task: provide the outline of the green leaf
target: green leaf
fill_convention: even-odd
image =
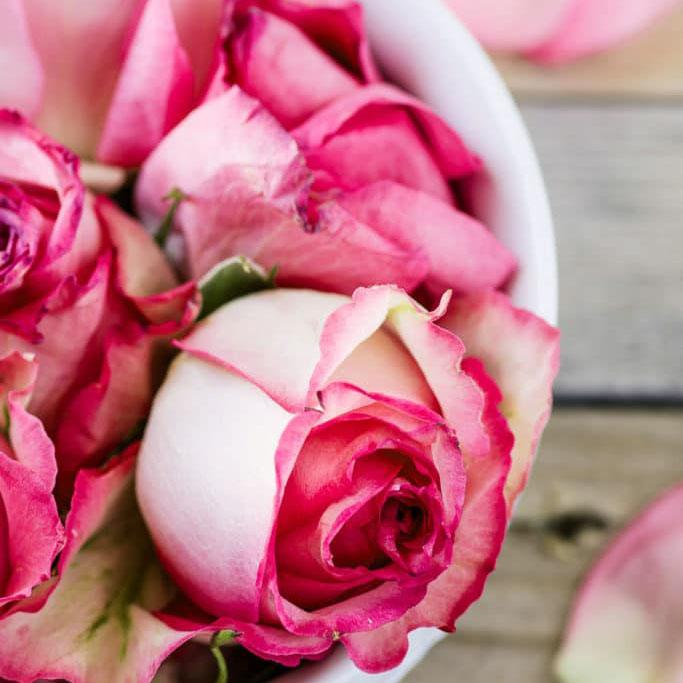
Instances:
[[[202,297],[202,305],[198,320],[205,318],[223,305],[239,297],[274,287],[275,269],[267,273],[259,266],[245,257],[238,256],[226,260],[218,264],[202,278],[199,284]]]
[[[180,204],[183,200],[187,199],[187,195],[178,188],[174,188],[162,198],[166,201],[170,201],[171,205],[163,219],[154,237],[157,244],[162,248],[164,247],[172,229],[175,214]]]

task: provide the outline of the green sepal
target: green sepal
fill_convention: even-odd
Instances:
[[[199,283],[202,299],[202,306],[197,320],[205,318],[223,305],[239,297],[275,287],[275,281],[276,269],[274,268],[267,272],[257,264],[243,256],[236,256],[228,259],[218,264],[207,273]]]

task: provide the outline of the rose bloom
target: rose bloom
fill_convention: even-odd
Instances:
[[[319,658],[340,640],[356,664],[368,672],[382,671],[398,664],[408,648],[407,632],[424,625],[452,631],[456,618],[479,596],[500,549],[514,500],[523,486],[550,408],[550,386],[558,365],[557,332],[531,314],[512,307],[505,296],[492,291],[455,299],[448,309],[448,297],[430,314],[395,286],[377,286],[344,296],[307,290],[273,290],[240,298],[217,310],[180,343],[184,352],[174,363],[155,401],[140,453],[137,474],[137,499],[163,562],[186,596],[216,620],[209,628],[230,628],[240,633],[237,641],[259,656],[293,666],[303,657]]]
[[[79,178],[77,157],[26,123],[18,114],[0,109],[0,356],[5,357],[13,352],[34,353],[39,366],[28,409],[39,418],[56,445],[61,474],[67,479],[81,466],[94,464],[129,435],[146,413],[165,358],[162,342],[189,324],[196,310],[194,284],[179,286],[160,250],[138,224],[108,200],[87,194]]]
[[[536,61],[547,63],[563,63],[608,49],[634,35],[680,4],[679,0],[447,0],[460,19],[488,49],[519,52]]]
[[[80,0],[66,2],[47,0],[4,0],[2,4],[0,91],[0,106],[17,108],[47,133],[83,157],[126,166],[137,165],[163,136],[204,97],[214,76],[221,68],[219,28],[224,4],[223,0]]]
[[[175,231],[168,245],[186,274],[199,278],[224,259],[237,254],[251,257],[266,268],[277,266],[280,284],[352,294],[356,287],[391,282],[411,292],[418,290],[434,302],[447,287],[461,293],[500,287],[510,279],[516,267],[515,257],[478,221],[466,212],[466,181],[482,168],[479,160],[451,128],[422,103],[389,84],[379,82],[367,49],[359,6],[350,2],[319,3],[266,0],[236,3],[226,41],[228,89],[194,110],[160,142],[142,167],[136,189],[137,206],[144,221],[155,226],[169,209],[164,197],[175,187],[185,195],[175,215]]]
[[[63,532],[52,491],[55,482],[56,468],[54,449],[39,420],[26,410],[36,377],[37,364],[31,356],[11,353],[0,359],[0,619],[11,611],[16,602],[29,596],[37,585],[50,577],[52,564],[63,543]]]

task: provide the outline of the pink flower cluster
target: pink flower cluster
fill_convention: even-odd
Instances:
[[[523,488],[549,411],[558,358],[558,332],[531,313],[514,308],[505,292],[518,267],[513,255],[468,211],[467,180],[483,170],[475,152],[424,104],[381,79],[365,37],[361,7],[350,0],[122,0],[116,2],[0,0],[0,57],[13,65],[0,73],[0,242],[0,678],[23,682],[59,678],[78,683],[151,681],[166,659],[164,680],[180,680],[171,653],[191,639],[207,644],[220,660],[226,641],[285,666],[323,657],[340,642],[358,667],[375,673],[398,665],[407,651],[409,631],[426,625],[452,631],[456,619],[479,597],[501,547],[514,501]],[[110,198],[86,189],[79,169],[116,165],[127,172],[126,185]]]

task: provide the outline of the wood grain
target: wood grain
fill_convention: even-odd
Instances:
[[[420,665],[404,679],[404,683],[438,683],[445,681],[468,683],[548,683],[553,680],[552,662],[575,587],[602,547],[624,523],[656,495],[683,478],[683,410],[646,411],[605,409],[557,409],[546,433],[531,485],[523,497],[497,568],[488,583],[484,596],[460,621],[457,633],[440,643]]]
[[[605,105],[549,103],[524,103],[522,111],[541,161],[555,215],[560,273],[560,323],[563,333],[563,363],[556,391],[565,395],[610,395],[683,396],[683,184],[683,105]]]
[[[627,99],[683,100],[683,8],[658,23],[648,31],[611,51],[587,58],[572,64],[552,67],[543,67],[515,57],[497,57],[496,63],[512,89],[520,97],[565,99],[588,98],[592,100]]]

